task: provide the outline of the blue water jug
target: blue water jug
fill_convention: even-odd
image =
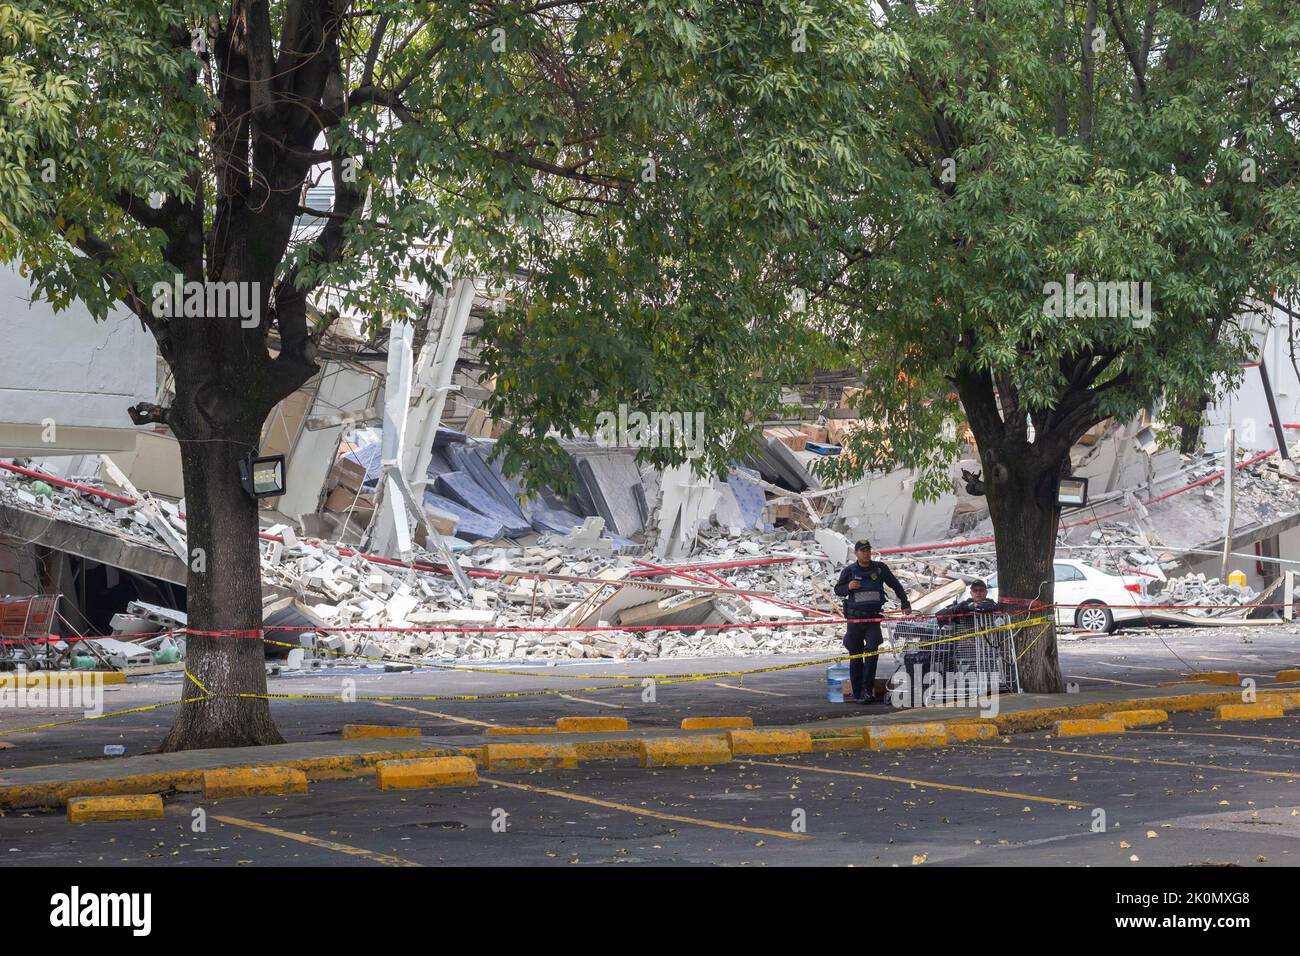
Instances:
[[[843,682],[850,679],[850,671],[848,665],[841,663],[831,664],[826,671],[827,693],[827,701],[833,703],[844,703]]]

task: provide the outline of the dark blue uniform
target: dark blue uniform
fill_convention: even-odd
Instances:
[[[879,620],[860,620],[866,618],[878,619],[886,599],[885,588],[893,589],[903,610],[911,610],[905,590],[887,566],[873,559],[865,567],[856,561],[843,569],[833,592],[844,599],[844,613],[849,622],[843,644],[853,657],[850,663],[850,676],[853,694],[858,698],[873,696],[878,657],[875,653],[883,641]],[[855,579],[860,583],[857,589],[849,589],[849,583]],[[862,657],[866,652],[871,652],[871,656]]]

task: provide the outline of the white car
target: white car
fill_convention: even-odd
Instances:
[[[1077,560],[1059,559],[1054,561],[1054,599],[1057,605],[1057,625],[1072,626],[1094,633],[1110,633],[1120,623],[1144,619],[1141,602],[1145,587],[1142,576],[1135,574],[1117,575],[1102,571]],[[997,574],[987,578],[990,599],[997,599]],[[969,597],[969,587],[964,596]]]

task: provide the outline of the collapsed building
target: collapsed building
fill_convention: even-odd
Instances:
[[[482,405],[493,389],[478,360],[477,337],[492,291],[464,277],[436,296],[417,323],[398,323],[379,341],[366,341],[346,323],[322,342],[319,373],[269,416],[261,452],[284,457],[284,493],[262,501],[262,583],[269,653],[295,666],[344,656],[387,662],[424,659],[639,658],[806,652],[835,646],[839,604],[829,590],[857,538],[869,538],[898,574],[918,610],[935,609],[996,569],[987,506],[959,478],[975,450],[952,463],[952,488],[932,502],[914,500],[915,473],[903,468],[842,485],[823,486],[816,467],[856,426],[853,376],[829,373],[788,396],[802,411],[800,418],[764,424],[750,456],[718,477],[699,477],[687,466],[658,470],[640,463],[634,449],[593,436],[564,441],[577,493],[565,497],[543,487],[528,498],[492,455],[505,423],[492,421]],[[141,400],[166,405],[171,384],[147,334],[124,312],[102,325],[19,303],[17,275],[0,276],[11,340],[29,352],[21,374],[0,393],[0,596],[60,595],[42,624],[67,663],[137,669],[174,667],[184,653],[186,560],[183,488],[176,442],[163,426],[127,427],[124,408]],[[1146,596],[1205,620],[1258,613],[1300,553],[1300,490],[1287,455],[1265,454],[1273,428],[1254,429],[1231,462],[1232,500],[1226,504],[1223,455],[1181,455],[1154,442],[1155,420],[1146,416],[1132,422],[1104,422],[1084,436],[1072,452],[1073,475],[1089,479],[1089,503],[1064,515],[1057,552],[1104,571],[1143,575]],[[1291,411],[1300,400],[1300,382],[1273,348],[1274,402]],[[1222,582],[1225,562],[1245,580]]]

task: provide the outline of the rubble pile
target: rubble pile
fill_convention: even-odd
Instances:
[[[809,580],[833,573],[825,560],[739,569],[743,573],[721,581],[694,575],[657,583],[628,576],[646,568],[631,557],[593,549],[477,545],[458,555],[475,587],[468,597],[460,594],[449,577],[433,571],[377,564],[324,543],[299,541],[291,530],[278,526],[267,530],[285,540],[263,542],[263,583],[296,593],[301,608],[324,630],[341,629],[320,642],[333,655],[419,659],[590,658],[648,658],[807,651],[827,646],[826,628],[799,626],[770,629],[726,626],[766,620],[802,620],[811,614],[754,596],[728,595],[728,588],[773,591],[772,597],[787,604],[809,600]],[[777,542],[760,538],[785,538],[782,531],[772,535],[749,535],[716,552],[718,560],[761,556]],[[631,615],[637,629],[618,628]],[[416,628],[408,634],[382,630]],[[478,632],[498,628],[508,633]]]
[[[4,504],[51,519],[65,521],[100,532],[150,546],[165,547],[164,543],[143,509],[44,481],[31,479],[0,468],[0,504]],[[183,534],[185,525],[177,505],[162,499],[153,499],[172,526]],[[23,538],[22,532],[7,526],[6,517],[0,514],[0,533],[9,538]]]
[[[450,575],[437,570],[444,558],[417,547],[413,567],[393,561],[377,561],[330,542],[304,539],[285,523],[266,528],[261,544],[263,585],[269,597],[307,621],[296,639],[332,658],[419,661],[478,660],[639,659],[801,653],[831,650],[839,643],[839,627],[807,623],[840,608],[832,589],[839,568],[850,560],[851,544],[831,515],[816,528],[711,526],[700,529],[687,558],[659,559],[634,540],[615,546],[600,516],[520,542],[499,538],[457,542],[457,560],[470,577],[471,593],[463,595]],[[1162,603],[1185,605],[1192,616],[1218,616],[1252,602],[1256,593],[1197,573],[1166,579],[1184,556],[1156,512],[1170,502],[1147,508],[1130,498],[1098,508],[1121,513],[1064,529],[1060,553],[1113,573],[1139,571],[1152,579],[1147,591]],[[183,505],[147,495],[133,506],[0,469],[0,525],[28,511],[165,552],[178,548],[169,533],[184,534]],[[997,570],[993,546],[983,542],[935,552],[882,554],[917,603],[975,577],[987,578]],[[1296,510],[1297,485],[1262,464],[1239,472],[1238,506],[1243,524]],[[114,620],[114,638],[143,640],[165,628],[167,610],[141,605]],[[1178,497],[1183,511],[1216,510],[1219,485],[1209,483]],[[1179,477],[1190,483],[1217,470],[1209,458]],[[1224,605],[1221,611],[1193,605]]]
[[[1159,604],[1187,606],[1186,614],[1199,617],[1216,617],[1231,613],[1234,608],[1248,606],[1259,599],[1260,595],[1248,586],[1226,583],[1215,577],[1207,578],[1204,572],[1168,579],[1159,590],[1153,592]]]

